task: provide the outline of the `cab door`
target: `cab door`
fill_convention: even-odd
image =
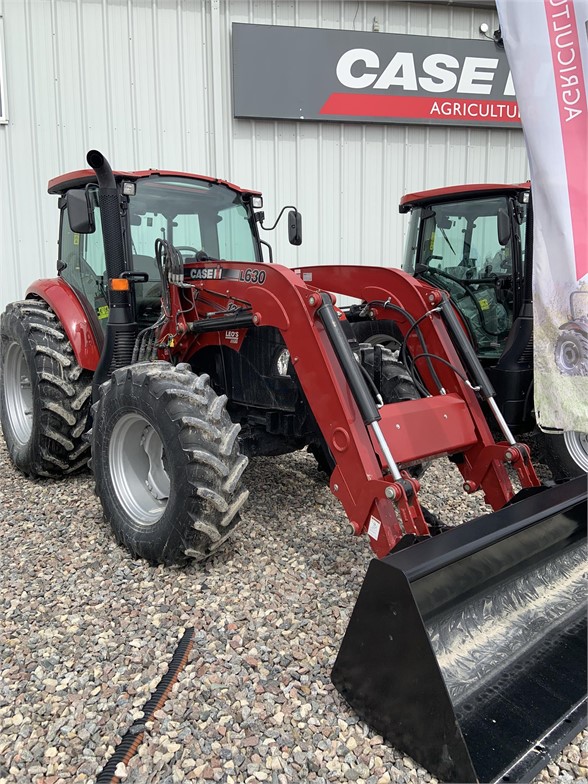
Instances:
[[[59,263],[60,275],[76,292],[87,310],[96,316],[96,319],[104,331],[108,318],[106,267],[100,213],[94,191],[93,196],[95,231],[87,234],[76,233],[71,230],[66,205],[62,207],[61,213],[59,247]]]

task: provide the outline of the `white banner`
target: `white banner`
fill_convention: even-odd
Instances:
[[[534,242],[533,259],[535,408],[538,422],[543,427],[588,432],[588,120],[586,86],[588,79],[588,0],[497,0],[501,30],[517,96],[530,165],[534,222]]]

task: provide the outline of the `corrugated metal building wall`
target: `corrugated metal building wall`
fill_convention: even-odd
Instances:
[[[528,177],[524,143],[521,130],[302,122],[237,120],[232,117],[231,76],[231,23],[242,22],[371,31],[376,17],[381,31],[477,39],[480,22],[498,26],[494,10],[410,2],[333,2],[326,0],[291,0],[287,3],[247,0],[0,0],[0,11],[4,20],[8,124],[0,126],[0,306],[21,296],[30,281],[55,271],[57,218],[55,199],[46,194],[47,179],[60,173],[85,167],[85,153],[91,146],[102,150],[118,169],[164,168],[189,170],[220,177],[264,191],[268,220],[285,204],[296,203],[304,216],[304,244],[297,250],[286,244],[284,227],[273,240],[277,260],[287,264],[330,263],[370,263],[399,265],[406,219],[397,214],[398,199],[404,192],[462,182],[517,181]]]

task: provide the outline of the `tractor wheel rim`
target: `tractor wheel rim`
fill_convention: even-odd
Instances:
[[[33,426],[33,396],[29,369],[23,351],[17,343],[13,342],[7,347],[4,363],[4,395],[7,417],[14,436],[17,441],[21,446],[25,446],[31,438]]]
[[[137,413],[129,413],[120,418],[113,428],[109,448],[109,456],[110,470],[115,492],[121,505],[126,513],[138,526],[151,526],[160,519],[166,508],[170,492],[170,479],[165,466],[165,455],[162,441],[157,431],[147,419]]]
[[[588,473],[588,434],[577,431],[564,431],[564,441],[567,449],[570,455],[576,463],[583,471]]]
[[[569,340],[562,343],[560,351],[560,360],[563,366],[567,370],[572,370],[577,367],[580,360],[580,356],[577,345],[572,341]]]

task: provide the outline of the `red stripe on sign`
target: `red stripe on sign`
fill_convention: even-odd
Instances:
[[[588,108],[579,34],[573,2],[559,2],[554,9],[552,0],[544,0],[547,17],[564,152],[572,227],[576,272],[578,280],[588,273],[588,224],[586,218],[588,211],[588,187],[586,180],[588,173],[588,153],[587,149],[588,131]]]
[[[385,117],[403,119],[417,119],[455,121],[501,122],[520,124],[520,115],[516,101],[500,101],[452,98],[447,99],[419,96],[396,96],[359,93],[332,93],[321,109],[320,115],[332,115],[374,117]]]

